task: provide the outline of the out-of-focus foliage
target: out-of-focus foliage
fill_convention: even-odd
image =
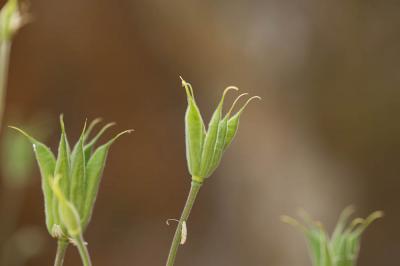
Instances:
[[[35,256],[41,252],[45,246],[45,235],[41,229],[35,226],[26,226],[16,231],[3,247],[2,252],[0,258],[0,265],[15,266],[21,266],[26,264],[29,259]]]
[[[10,52],[12,39],[14,35],[29,19],[29,17],[26,12],[21,10],[21,7],[18,0],[8,0],[6,4],[1,8],[0,13],[0,129],[1,127],[2,119],[5,106],[5,98],[7,82],[8,74]]]
[[[9,0],[3,7],[0,12],[0,42],[8,41],[12,38],[14,33],[22,26],[24,22],[24,18],[22,14],[21,13],[19,5],[18,0]]]
[[[349,207],[344,209],[340,216],[332,236],[330,237],[320,222],[312,220],[310,216],[304,212],[300,213],[305,224],[304,225],[289,216],[283,216],[282,221],[296,227],[302,231],[306,238],[313,266],[355,266],[357,262],[360,246],[361,235],[370,224],[377,219],[383,216],[383,211],[375,211],[366,218],[356,218],[349,223],[349,218],[354,211],[353,207]]]

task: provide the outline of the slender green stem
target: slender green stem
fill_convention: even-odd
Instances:
[[[7,41],[4,41],[0,42],[0,130],[4,111],[5,107],[5,100],[6,92],[7,80],[9,61],[11,42]]]
[[[62,266],[64,261],[65,254],[69,244],[67,240],[58,240],[57,245],[57,251],[55,260],[54,265],[55,266]]]
[[[202,183],[200,183],[196,181],[192,181],[190,191],[180,219],[175,232],[174,236],[169,253],[169,254],[166,265],[169,266],[173,266],[180,242],[181,240],[182,224],[188,220],[189,216],[197,195],[201,187]]]
[[[83,266],[90,266],[92,265],[89,253],[85,242],[82,236],[80,236],[80,237],[76,239],[76,245],[78,249],[82,262]]]

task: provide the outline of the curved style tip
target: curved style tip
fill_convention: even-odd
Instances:
[[[367,223],[370,223],[376,220],[377,219],[384,217],[384,212],[382,211],[376,211],[371,214],[365,219]]]
[[[182,84],[182,87],[184,87],[187,95],[188,99],[194,99],[194,96],[193,89],[190,83],[186,82],[181,76],[179,76],[181,80]]]
[[[102,121],[103,119],[99,117],[91,121],[85,133],[85,138],[89,138],[88,137],[96,125]]]
[[[224,98],[229,91],[233,90],[238,91],[239,89],[237,87],[233,86],[228,86],[223,92],[222,100],[223,98],[224,100]]]
[[[286,215],[284,215],[280,216],[280,218],[281,222],[292,225],[298,224],[298,221],[295,219],[291,217]]]
[[[306,227],[302,225],[299,221],[291,217],[286,215],[281,215],[280,218],[281,222],[285,223],[296,228],[305,233],[307,232],[307,231]]]
[[[248,95],[248,93],[243,93],[239,95],[234,101],[232,105],[227,114],[229,116],[233,110],[240,98],[241,98],[246,95]]]
[[[363,224],[366,221],[362,218],[357,218],[352,221],[350,226],[349,229],[350,232],[359,225]]]
[[[134,130],[132,129],[127,130],[123,131],[118,134],[107,143],[107,145],[111,145],[114,142],[120,137],[125,134],[129,134],[133,132]]]
[[[228,91],[232,90],[239,91],[239,88],[235,86],[230,86],[226,87],[223,93],[224,96]]]
[[[180,80],[181,78],[182,86],[185,86],[186,82],[182,77],[180,74],[179,76]]]
[[[237,91],[240,90],[236,87],[234,86],[230,86],[226,88],[225,89],[223,92],[223,94],[218,108],[222,108],[223,103],[225,99],[226,94],[230,91],[233,90]]]
[[[99,131],[98,136],[100,136],[108,129],[116,125],[116,122],[111,122],[107,124]]]
[[[342,212],[342,215],[347,215],[351,214],[355,211],[355,207],[352,205],[347,206]]]
[[[134,129],[130,129],[125,131],[128,135],[129,134],[135,131]]]
[[[91,121],[92,122],[90,123],[95,125],[102,121],[104,119],[102,117],[98,117],[94,119]]]
[[[109,128],[117,124],[114,122],[110,122],[112,123],[109,123],[104,126],[101,129],[97,134],[96,136],[91,139],[91,141],[86,145],[90,146],[93,146],[100,138],[106,131]]]
[[[261,100],[261,97],[259,96],[254,96],[250,98],[249,98],[243,106],[238,112],[239,113],[243,112],[244,110],[251,101],[255,99]]]
[[[87,124],[87,120],[88,120],[86,117],[84,124],[81,135],[84,136],[86,131]]]
[[[27,138],[29,138],[27,139],[33,143],[36,143],[37,142],[36,139],[35,139],[26,133],[26,132],[19,128],[14,126],[8,126],[8,128],[15,130]]]

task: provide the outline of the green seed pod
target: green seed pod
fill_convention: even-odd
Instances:
[[[200,183],[211,175],[220,163],[223,153],[232,141],[237,131],[240,116],[247,105],[251,100],[260,97],[256,96],[250,98],[238,112],[232,118],[230,115],[239,98],[240,98],[248,93],[240,95],[234,102],[228,113],[223,118],[222,111],[225,98],[228,91],[233,90],[239,90],[235,87],[231,86],[225,89],[219,103],[210,120],[207,131],[206,130],[199,110],[194,99],[193,89],[190,84],[186,82],[181,77],[183,87],[185,88],[188,100],[188,106],[185,118],[185,126],[186,152],[189,171],[193,180]]]
[[[227,133],[228,120],[228,116],[225,116],[220,122],[218,128],[217,138],[216,140],[210,166],[205,176],[209,176],[212,174],[219,164],[221,160],[224,149]]]
[[[49,148],[26,133],[20,129],[15,127],[9,126],[13,129],[19,132],[27,138],[31,142],[40,171],[41,175],[41,181],[44,198],[45,211],[46,225],[49,233],[52,234],[52,230],[54,225],[55,218],[53,204],[53,193],[50,187],[49,180],[50,177],[53,176],[55,170],[56,160],[54,155]]]
[[[57,176],[53,179],[54,178],[49,178],[49,182],[57,201],[59,208],[59,214],[60,220],[65,227],[70,238],[76,238],[81,235],[82,232],[80,219],[79,214],[75,206],[69,201],[65,197],[59,185],[59,182],[62,176]]]
[[[59,185],[61,190],[64,195],[68,195],[70,183],[70,150],[67,138],[63,119],[63,115],[60,116],[61,135],[58,150],[58,155],[56,163],[55,170],[53,174],[55,176],[61,176],[62,178]],[[54,219],[55,219],[54,224],[61,224],[59,214],[59,205],[55,194],[53,197],[53,206],[54,210],[53,212],[55,216]]]
[[[200,176],[200,168],[201,158],[203,146],[205,135],[205,128],[203,120],[201,114],[197,105],[194,98],[193,90],[190,84],[186,82],[181,78],[182,82],[182,86],[185,88],[187,96],[188,104],[185,116],[185,120],[186,150],[187,160],[189,171],[192,176]]]
[[[220,123],[222,116],[222,109],[225,97],[228,91],[233,89],[238,90],[236,87],[228,87],[224,92],[221,100],[217,108],[213,114],[210,121],[207,131],[203,149],[201,160],[201,168],[200,177],[206,178],[209,177],[212,162],[215,152],[217,142],[218,134],[221,133],[220,127]]]
[[[85,166],[84,147],[83,149],[84,142],[84,138],[86,123],[85,124],[83,130],[80,137],[73,150],[71,156],[71,167],[70,182],[69,199],[74,205],[77,209],[81,217],[83,216],[83,209],[84,195],[86,187],[86,171]]]
[[[357,218],[350,223],[348,221],[354,210],[351,206],[344,210],[340,216],[334,231],[330,238],[320,222],[313,221],[304,211],[301,215],[305,223],[305,225],[290,217],[286,216],[282,216],[282,221],[298,228],[305,236],[309,247],[309,251],[313,266],[328,265],[334,266],[341,265],[355,265],[359,252],[361,235],[370,224],[383,216],[383,212],[379,211],[374,212],[365,219]]]
[[[131,133],[133,130],[128,130],[120,133],[108,142],[99,147],[94,153],[87,164],[86,171],[86,184],[84,197],[82,223],[82,227],[85,229],[89,222],[93,211],[94,205],[97,195],[99,189],[99,185],[101,180],[101,176],[105,166],[105,164],[109,149],[114,142],[121,136],[127,133]]]

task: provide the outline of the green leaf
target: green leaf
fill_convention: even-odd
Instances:
[[[81,217],[83,216],[83,210],[84,196],[86,187],[85,164],[84,150],[83,146],[85,133],[86,123],[85,124],[83,130],[78,142],[75,146],[71,155],[71,167],[70,182],[69,199],[74,205],[77,209]]]
[[[25,136],[32,143],[34,151],[39,167],[41,175],[42,193],[43,191],[45,210],[46,222],[46,226],[50,234],[52,234],[52,229],[55,221],[55,217],[53,205],[53,193],[50,187],[49,178],[53,176],[55,169],[56,160],[55,157],[49,148],[32,137],[30,136],[22,130],[18,128],[10,126],[13,129],[19,132]]]
[[[86,173],[87,180],[86,187],[85,201],[84,202],[83,208],[82,227],[85,229],[89,222],[92,214],[94,205],[97,195],[101,178],[105,165],[106,160],[110,146],[121,136],[124,134],[132,132],[132,130],[128,130],[120,133],[115,137],[108,142],[104,144],[97,148],[87,164]]]

